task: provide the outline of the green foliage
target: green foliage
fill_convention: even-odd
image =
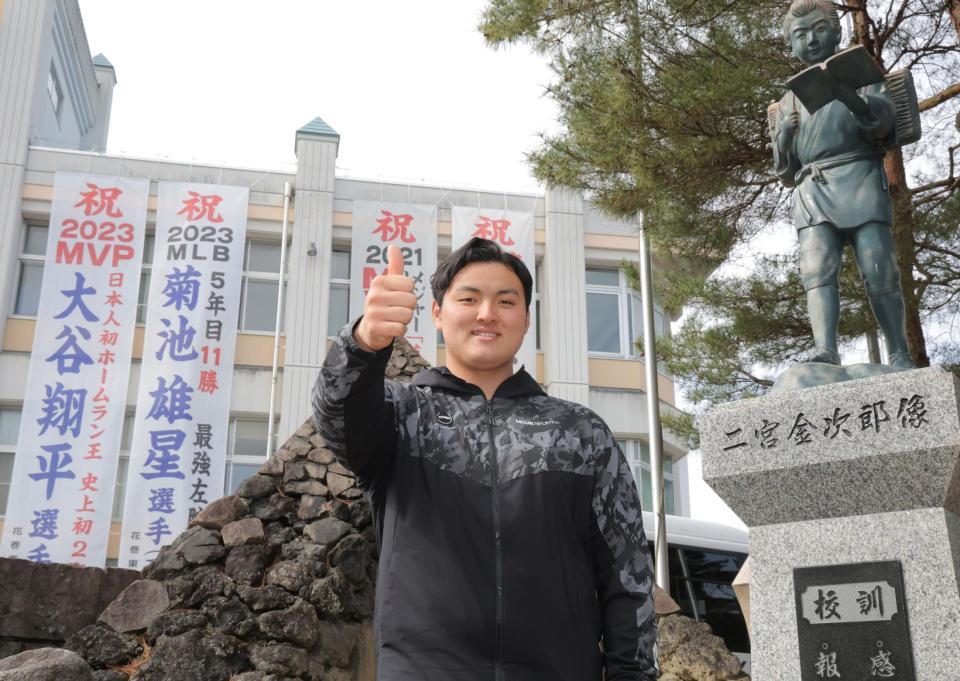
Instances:
[[[633,219],[642,215],[657,256],[655,286],[660,304],[673,315],[686,311],[680,332],[658,345],[658,353],[698,410],[713,403],[763,394],[784,364],[801,360],[813,345],[795,255],[759,257],[746,277],[724,273],[733,252],[774,224],[789,222],[790,193],[774,180],[766,120],[767,105],[781,96],[786,78],[799,70],[782,39],[781,22],[787,3],[781,0],[490,0],[479,27],[490,44],[524,43],[548,58],[556,77],[547,90],[559,105],[561,133],[543,136],[541,145],[529,155],[535,175],[544,183],[578,188],[608,214]],[[952,319],[960,310],[960,207],[956,136],[939,118],[926,113],[924,140],[907,153],[925,159],[906,203],[913,226],[900,247],[909,252],[918,309],[927,319]],[[888,69],[910,66],[918,77],[921,100],[949,87],[960,72],[960,50],[944,2],[871,0],[860,12],[874,56]],[[842,277],[841,341],[849,343],[876,328],[852,259],[847,256]],[[938,350],[944,359],[960,354],[949,340]],[[693,422],[680,417],[675,425],[685,434],[694,434]]]

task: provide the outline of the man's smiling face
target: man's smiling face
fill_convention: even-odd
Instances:
[[[442,330],[446,347],[446,364],[454,373],[475,374],[512,370],[513,359],[530,324],[521,281],[511,268],[499,262],[475,262],[461,269],[455,276],[444,294],[442,306],[433,302],[433,317],[436,328]]]

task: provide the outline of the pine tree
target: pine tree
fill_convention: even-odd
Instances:
[[[677,335],[657,348],[667,367],[684,386],[686,398],[698,406],[760,394],[770,386],[774,367],[804,358],[813,346],[796,254],[759,257],[747,276],[719,276],[715,271],[763,234],[796,243],[790,217],[792,195],[773,175],[766,119],[766,107],[785,91],[784,81],[803,67],[791,57],[780,27],[788,2],[755,0],[490,0],[479,27],[490,44],[522,43],[547,57],[556,77],[547,89],[559,106],[561,129],[528,155],[536,176],[545,183],[580,188],[607,213],[635,220],[642,214],[658,258],[657,296],[669,312],[688,311]],[[960,172],[957,105],[960,88],[960,0],[851,0],[839,9],[852,20],[855,42],[864,45],[885,72],[907,67],[915,74],[925,134],[919,144],[889,152],[884,160],[895,208],[894,234],[907,311],[908,343],[917,366],[928,366],[931,357],[952,363],[960,354],[960,339],[926,339],[921,322],[955,322],[960,309]],[[848,255],[842,275],[843,312],[840,333],[847,344],[877,329],[855,267]]]

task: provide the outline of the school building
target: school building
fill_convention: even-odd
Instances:
[[[451,251],[451,206],[520,210],[534,214],[538,320],[535,376],[549,394],[589,405],[612,427],[630,461],[647,509],[651,507],[644,367],[632,341],[640,334],[639,303],[618,266],[623,259],[637,261],[638,239],[635,225],[607,218],[577,193],[555,188],[539,194],[488,192],[449,187],[395,184],[336,176],[339,135],[319,117],[291,133],[296,151],[296,173],[119,156],[105,153],[116,70],[102,54],[91,58],[77,0],[0,0],[0,307],[0,514],[5,512],[39,300],[55,173],[67,171],[150,179],[151,189],[136,335],[127,398],[127,412],[114,505],[110,559],[116,560],[132,422],[136,399],[151,267],[157,181],[199,182],[242,186],[250,188],[242,293],[230,405],[230,431],[224,492],[229,493],[265,461],[278,289],[285,286],[275,433],[281,444],[310,414],[308,394],[324,357],[327,339],[348,321],[353,203],[360,200],[435,204],[439,215],[438,258]],[[665,433],[665,504],[669,514],[690,516],[690,483],[683,443]],[[285,274],[280,267],[285,183],[293,186]],[[658,376],[662,411],[674,410],[675,388],[670,375]],[[657,333],[669,334],[669,318],[657,310]],[[443,344],[438,345],[438,363],[443,363]]]

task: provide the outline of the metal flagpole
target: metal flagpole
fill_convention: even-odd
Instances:
[[[268,414],[268,433],[266,447],[266,457],[269,458],[273,452],[275,395],[278,377],[278,363],[280,343],[281,322],[283,314],[283,306],[287,248],[287,235],[289,206],[292,193],[292,188],[289,182],[284,182],[284,201],[282,221],[282,236],[280,260],[280,277],[278,294],[272,367],[271,387]]]
[[[650,251],[642,215],[639,233],[639,254],[645,371],[650,459],[652,485],[652,500],[654,515],[654,568],[656,585],[669,594],[669,580],[663,484],[663,464],[662,429],[660,417],[657,363],[655,348],[655,334]]]

